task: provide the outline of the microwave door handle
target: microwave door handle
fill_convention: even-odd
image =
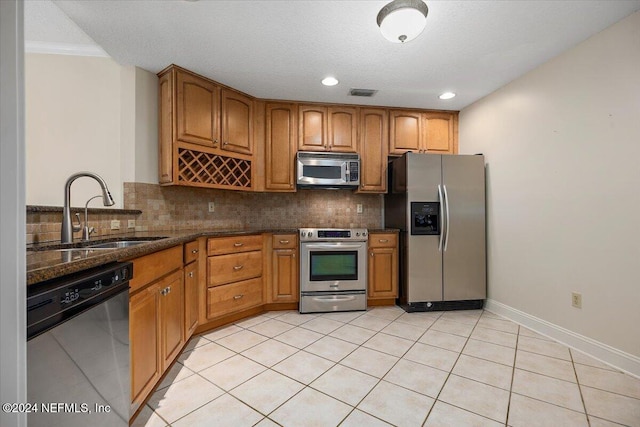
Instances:
[[[349,162],[345,161],[343,161],[341,167],[341,171],[342,175],[340,176],[344,177],[345,181],[348,182],[350,177],[350,173],[348,165],[349,165]]]

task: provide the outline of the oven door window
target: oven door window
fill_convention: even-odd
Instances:
[[[310,281],[354,280],[358,279],[357,251],[324,251],[318,252],[310,251]]]

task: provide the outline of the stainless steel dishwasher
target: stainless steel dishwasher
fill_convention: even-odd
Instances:
[[[73,427],[78,426],[128,426],[130,401],[129,308],[128,290],[133,268],[131,263],[112,263],[101,267],[31,286],[27,292],[27,398],[30,405],[28,416],[28,427],[51,426]]]

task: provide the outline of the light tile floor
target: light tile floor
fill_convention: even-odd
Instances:
[[[134,426],[305,426],[457,426],[640,426],[640,380],[620,372],[594,359],[487,311],[408,313],[397,307],[382,307],[360,312],[301,315],[293,311],[266,313],[192,338],[179,359],[135,421]]]

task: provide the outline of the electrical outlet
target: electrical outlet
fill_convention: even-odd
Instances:
[[[571,296],[572,298],[572,306],[576,308],[582,308],[582,297],[581,293],[576,292],[572,292]]]
[[[363,213],[363,205],[361,204],[357,204],[356,209],[357,213]]]
[[[130,229],[136,228],[135,227],[135,220],[128,220],[127,224],[127,228]]]
[[[215,203],[212,201],[208,203],[208,212],[215,212]]]
[[[111,220],[111,222],[110,226],[111,230],[119,230],[120,228],[120,220]]]

